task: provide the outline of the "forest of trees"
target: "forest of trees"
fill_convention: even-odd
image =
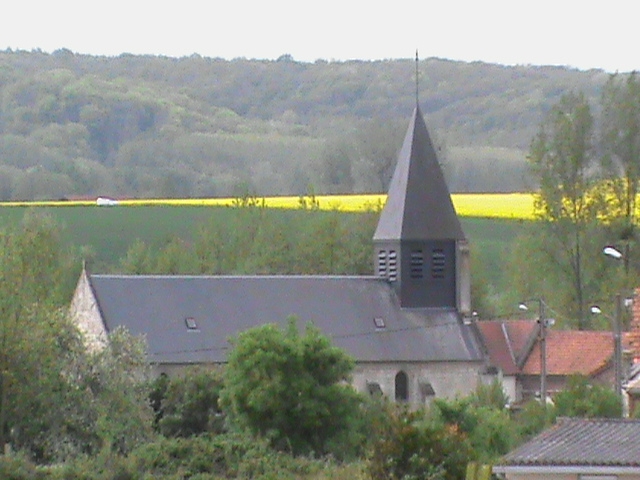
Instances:
[[[53,53],[0,51],[0,200],[54,199],[106,195],[117,197],[192,197],[229,196],[249,191],[259,195],[304,194],[312,187],[318,193],[384,192],[415,101],[415,60],[398,60],[301,63],[286,55],[276,61],[237,59],[231,61],[194,56],[182,58],[123,55],[116,57],[79,56],[65,49]],[[609,75],[602,71],[581,71],[564,68],[524,66],[506,67],[481,63],[465,63],[432,58],[419,61],[419,102],[440,151],[440,158],[452,192],[523,191],[536,186],[527,172],[526,157],[529,144],[543,115],[569,90],[580,90],[591,100],[597,100]]]

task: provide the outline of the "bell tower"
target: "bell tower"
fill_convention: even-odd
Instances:
[[[441,308],[456,309],[463,314],[469,313],[470,307],[469,253],[467,244],[420,108],[416,105],[397,162],[389,188],[387,201],[383,209],[373,238],[374,248],[374,271],[377,276],[387,279],[396,291],[402,308]]]

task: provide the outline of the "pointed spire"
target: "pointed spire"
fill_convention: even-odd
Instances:
[[[373,238],[374,241],[397,240],[464,240],[465,238],[431,140],[419,106],[416,105],[397,163],[388,193],[388,197]]]
[[[416,93],[416,105],[419,105],[419,62],[418,49],[416,49],[415,66],[415,73]]]

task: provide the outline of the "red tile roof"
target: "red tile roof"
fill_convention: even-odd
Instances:
[[[579,374],[587,376],[595,375],[607,367],[613,357],[614,349],[614,341],[612,332],[602,331],[570,331],[548,330],[546,340],[546,366],[548,375],[566,375]],[[541,370],[540,361],[540,343],[536,342],[521,372],[532,375],[539,375]]]
[[[528,339],[537,328],[537,322],[528,320],[514,320],[510,321],[481,321],[477,324],[482,336],[490,360],[493,365],[500,368],[504,374],[511,375],[518,373],[518,368],[516,364],[518,358],[522,355]]]
[[[548,329],[546,339],[546,366],[548,375],[568,375],[579,374],[589,376],[595,375],[611,364],[614,352],[614,344],[613,333],[606,331],[567,331]],[[501,369],[505,375],[514,375],[520,373],[530,375],[539,375],[541,371],[540,362],[540,346],[537,338],[538,324],[535,320],[515,320],[501,321],[481,321],[477,324],[483,339],[491,364]],[[526,358],[522,369],[518,369],[517,360]]]

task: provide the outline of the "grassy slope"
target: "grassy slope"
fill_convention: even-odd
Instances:
[[[36,211],[51,215],[63,228],[64,239],[75,247],[88,246],[94,253],[93,271],[112,271],[135,239],[140,239],[151,245],[160,246],[173,236],[189,239],[195,234],[199,225],[210,221],[214,217],[233,215],[234,209],[226,207],[161,206],[121,207],[110,208],[90,206],[88,207],[37,207]],[[504,267],[505,259],[515,239],[530,222],[520,220],[492,219],[462,217],[462,224],[477,263],[483,267],[486,279],[498,290],[504,286]],[[0,207],[0,227],[18,223],[28,207]],[[344,215],[359,215],[350,213]]]

